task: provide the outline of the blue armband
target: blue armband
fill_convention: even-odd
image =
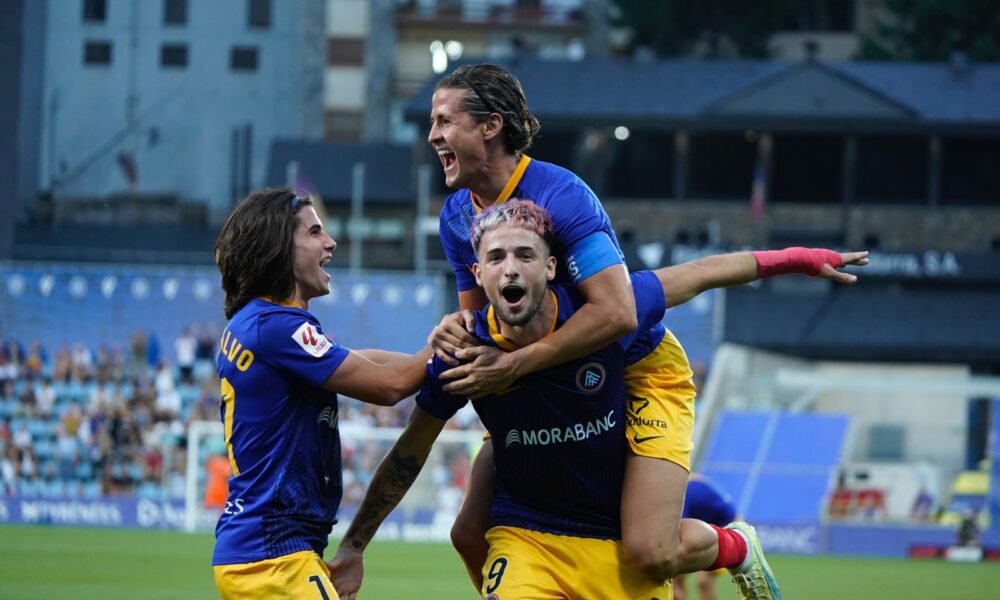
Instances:
[[[566,252],[567,270],[574,283],[577,284],[610,266],[624,264],[623,256],[618,248],[612,241],[608,234],[602,231],[593,233],[574,243],[568,247]]]

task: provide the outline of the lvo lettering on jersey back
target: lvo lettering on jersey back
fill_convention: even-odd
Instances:
[[[230,362],[234,363],[236,367],[239,371],[244,372],[250,367],[254,359],[254,353],[248,349],[244,349],[238,339],[227,329],[224,333],[220,342],[220,353]]]

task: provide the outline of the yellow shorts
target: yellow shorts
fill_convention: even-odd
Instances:
[[[668,460],[690,471],[690,458],[693,445],[694,405],[696,393],[693,381],[693,374],[684,350],[669,329],[660,344],[646,357],[626,369],[625,376],[627,398],[626,413],[626,433],[630,449],[636,455]]]
[[[223,600],[266,599],[296,599],[339,600],[338,596],[329,577],[329,570],[320,556],[312,551],[302,551],[277,558],[249,563],[213,566],[216,586]]]
[[[490,529],[485,536],[489,546],[489,554],[483,570],[484,581],[481,595],[489,600],[624,599],[671,600],[673,596],[670,582],[656,582],[628,565],[619,541],[564,536],[503,526]]]

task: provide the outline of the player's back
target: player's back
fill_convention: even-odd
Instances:
[[[579,282],[579,274],[574,274],[574,260],[566,253],[579,241],[594,233],[605,233],[610,239],[621,258],[621,250],[608,216],[596,195],[582,180],[570,171],[553,164],[524,157],[528,163],[521,176],[500,202],[513,198],[531,201],[546,209],[553,221],[553,232],[556,242],[553,253],[558,259],[556,283]],[[469,190],[463,189],[449,195],[440,214],[440,231],[446,254],[458,277],[460,290],[470,289],[476,285],[469,271],[477,259],[471,245],[472,221],[481,208]]]
[[[311,549],[322,553],[341,498],[341,465],[336,394],[324,391],[319,385],[339,363],[336,354],[346,354],[346,350],[328,341],[309,312],[255,298],[235,315],[222,334],[217,369],[221,382],[222,403],[220,408],[233,475],[225,509],[216,528],[217,540],[213,565],[251,562]]]

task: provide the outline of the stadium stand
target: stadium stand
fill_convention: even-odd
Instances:
[[[710,440],[701,471],[717,482],[737,499],[738,513],[753,521],[777,524],[814,524],[820,521],[823,507],[845,448],[850,419],[847,415],[825,414],[799,414],[773,411],[751,412],[726,411],[722,414]]]

